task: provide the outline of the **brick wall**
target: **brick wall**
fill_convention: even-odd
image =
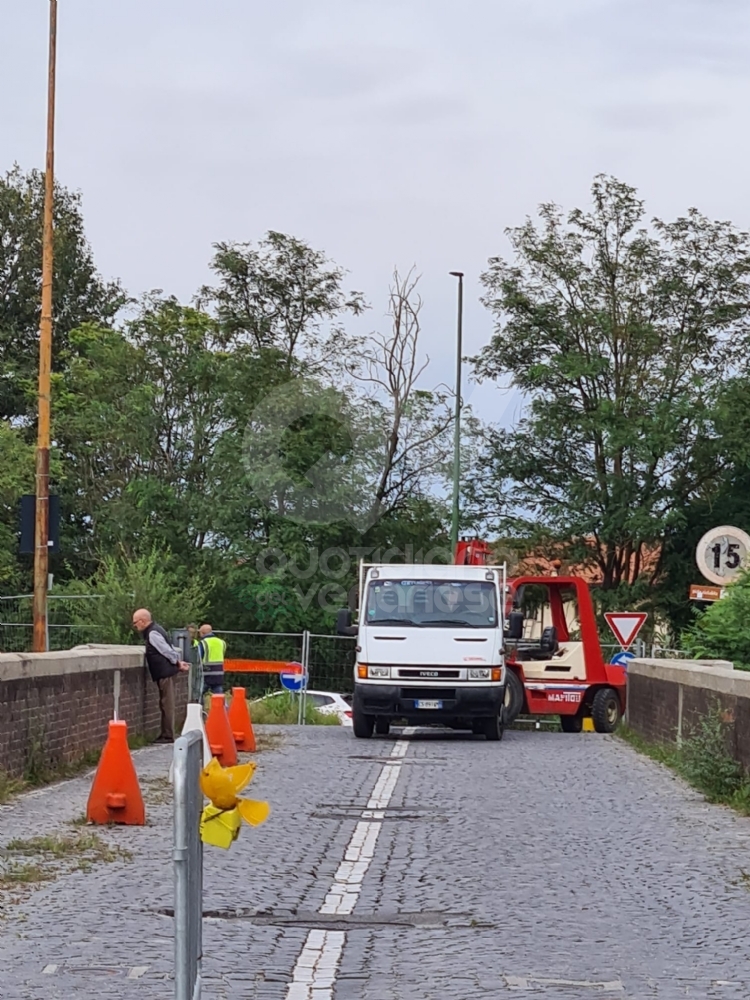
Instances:
[[[718,706],[727,724],[727,750],[750,771],[750,673],[732,670],[732,664],[725,661],[694,661],[635,659],[628,665],[628,725],[643,737],[653,742],[676,743],[688,737],[699,721]]]
[[[29,767],[41,763],[52,769],[57,765],[74,762],[90,751],[100,750],[104,743],[114,706],[115,671],[120,673],[119,717],[128,723],[129,734],[151,737],[158,736],[160,723],[157,689],[143,666],[143,648],[122,646],[87,646],[68,651],[40,654],[0,654],[0,769],[14,776],[23,775]],[[177,725],[184,718],[187,695],[187,677],[181,675],[176,678]]]

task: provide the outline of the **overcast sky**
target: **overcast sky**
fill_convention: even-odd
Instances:
[[[607,171],[638,187],[650,213],[671,218],[691,206],[749,229],[750,7],[746,0],[348,0],[60,0],[57,171],[62,184],[82,190],[88,233],[102,274],[119,277],[132,294],[159,287],[187,300],[206,279],[213,241],[258,239],[270,228],[302,237],[350,270],[350,287],[362,290],[373,305],[366,326],[382,324],[390,270],[416,264],[423,274],[425,345],[434,359],[433,380],[453,381],[455,322],[454,268],[467,272],[466,353],[475,352],[491,335],[491,318],[479,304],[479,277],[489,256],[508,250],[503,232],[550,199],[568,208],[586,203],[593,174]],[[44,166],[47,0],[0,0],[0,168]],[[482,417],[508,422],[508,398],[488,387],[468,395]]]

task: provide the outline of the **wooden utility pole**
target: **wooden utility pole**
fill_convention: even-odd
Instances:
[[[34,567],[33,648],[35,652],[47,651],[48,544],[49,538],[49,477],[52,333],[53,295],[53,242],[55,105],[57,28],[57,0],[50,0],[47,138],[43,240],[42,284],[42,303],[41,310],[38,397],[38,436],[36,462],[36,502]]]

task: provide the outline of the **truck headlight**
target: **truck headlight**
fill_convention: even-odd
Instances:
[[[469,679],[476,680],[490,680],[491,672],[490,668],[471,668],[469,671]]]
[[[370,666],[368,672],[370,678],[390,678],[390,668],[381,666]]]

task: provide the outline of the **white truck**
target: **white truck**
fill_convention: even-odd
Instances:
[[[443,565],[360,565],[359,622],[353,625],[351,609],[339,611],[337,633],[357,636],[354,673],[353,728],[356,738],[370,738],[374,731],[384,736],[396,719],[411,725],[443,724],[456,729],[469,729],[495,742],[503,737],[506,675],[504,657],[505,567]]]

